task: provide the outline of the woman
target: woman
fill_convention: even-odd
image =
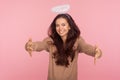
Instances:
[[[47,50],[45,51],[49,52],[49,63],[48,80],[77,80],[77,67],[78,53],[84,53],[94,57],[95,59],[100,58],[102,53],[100,49],[99,48],[95,46],[95,47],[91,45],[86,43],[82,37],[80,35],[80,31],[78,27],[72,18],[69,14],[65,13],[66,14],[58,14],[53,21],[50,26],[48,32],[48,37],[43,40],[44,41],[32,42],[31,38],[28,42],[27,42],[25,47],[28,52],[32,55],[31,52],[34,51],[38,51]]]

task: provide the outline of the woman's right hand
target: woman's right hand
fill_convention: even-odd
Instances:
[[[32,39],[30,38],[26,44],[25,46],[26,52],[27,50],[29,54],[32,58],[33,45]]]

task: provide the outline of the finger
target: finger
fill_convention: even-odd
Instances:
[[[99,53],[96,53],[95,57],[93,58],[98,59],[99,57]]]
[[[33,50],[32,46],[28,46],[27,51],[33,51]]]
[[[96,56],[97,58],[98,47],[99,46],[95,45],[95,51],[96,53],[94,57],[94,65],[96,65],[96,58],[97,60]]]
[[[32,49],[33,51],[32,46],[28,45],[30,46],[27,46],[26,50],[28,51],[32,51]]]
[[[94,47],[96,47],[95,51],[96,55],[95,53],[95,58],[98,58],[100,54],[100,49],[96,46]]]
[[[29,38],[28,43],[32,43],[32,38]]]
[[[25,48],[31,57],[32,57],[32,54],[33,49],[32,45],[33,47],[32,38],[29,38],[28,42],[26,43]]]
[[[100,51],[100,49],[98,48],[96,48],[96,52],[99,53]]]
[[[28,50],[30,46],[31,48],[33,44],[32,42],[32,39],[30,38],[27,43]]]
[[[94,63],[96,66],[96,58],[94,58]]]
[[[97,59],[101,57],[101,51],[102,50],[98,49],[97,48],[95,58]]]
[[[32,56],[32,51],[28,51],[30,56],[31,58]]]
[[[29,47],[28,52],[31,57],[32,57],[32,53],[33,49],[32,47]]]
[[[29,38],[29,42],[32,42],[32,38]]]

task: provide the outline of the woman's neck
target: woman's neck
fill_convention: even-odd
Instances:
[[[67,38],[67,36],[64,36],[60,38],[64,41],[62,42],[65,43]]]

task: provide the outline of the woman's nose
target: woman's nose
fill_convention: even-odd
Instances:
[[[60,30],[64,28],[62,27],[61,25],[59,28]]]

